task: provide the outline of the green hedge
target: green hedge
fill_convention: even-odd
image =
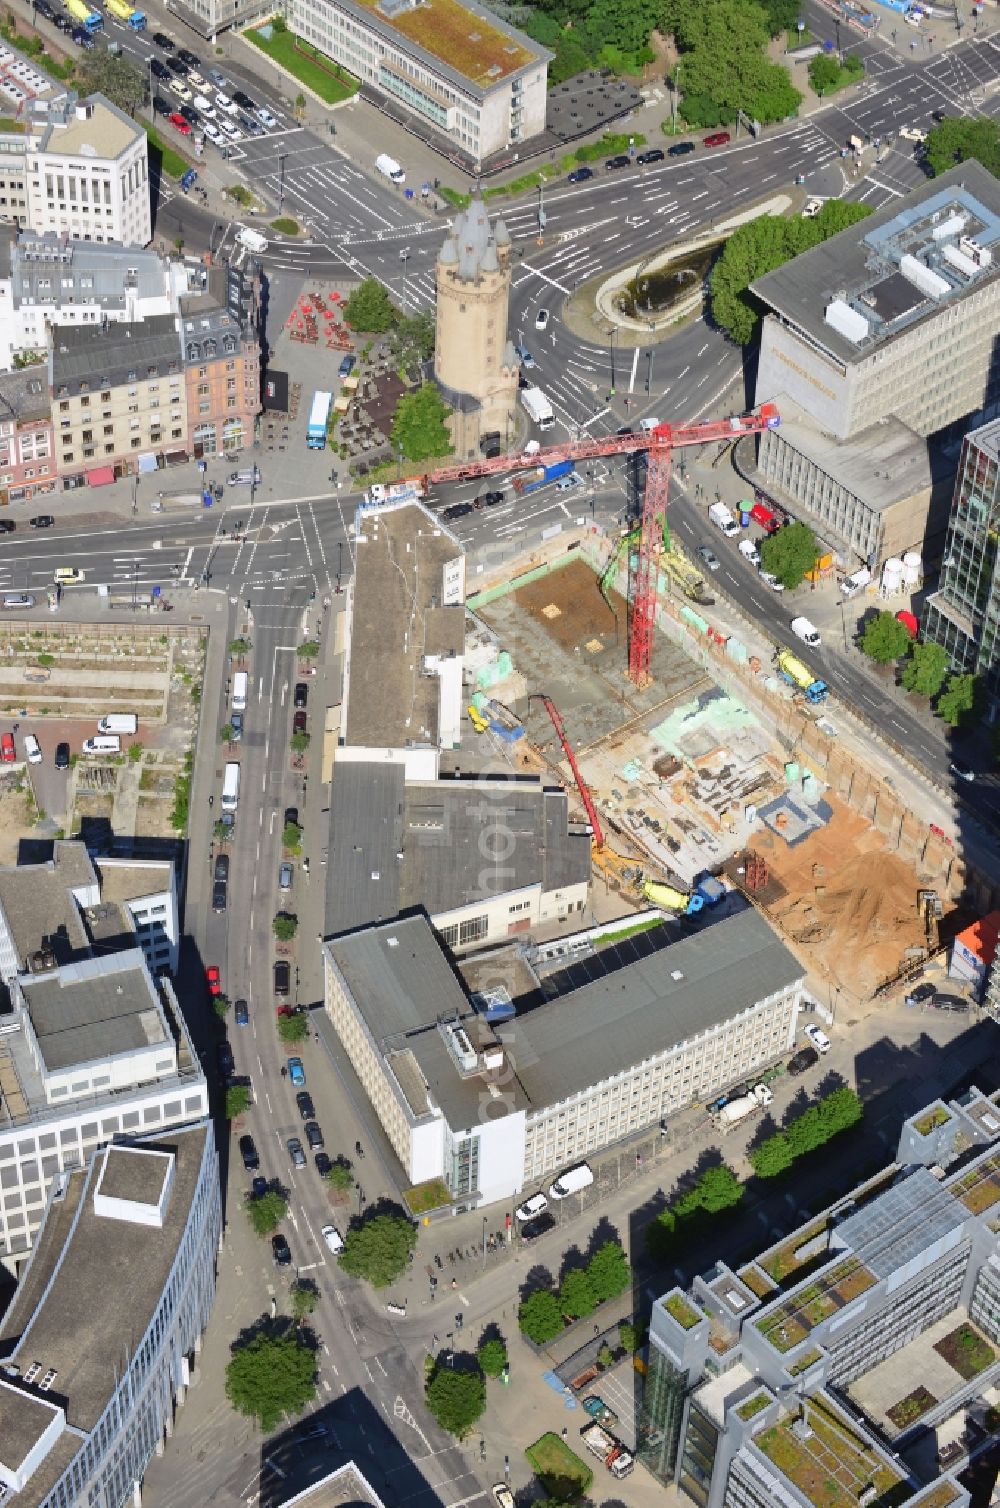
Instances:
[[[786,1171],[796,1161],[823,1146],[841,1132],[859,1123],[863,1114],[862,1104],[855,1092],[846,1086],[831,1092],[787,1123],[785,1127],[749,1151],[748,1157],[758,1176],[765,1178],[775,1177]]]

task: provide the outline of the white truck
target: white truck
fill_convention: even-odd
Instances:
[[[634,1459],[631,1453],[612,1435],[599,1424],[594,1422],[582,1431],[581,1437],[586,1449],[602,1460],[609,1471],[617,1478],[623,1478],[632,1472],[634,1465]]]
[[[554,415],[551,405],[542,390],[536,387],[528,387],[521,390],[520,395],[522,405],[532,422],[543,430],[551,428],[554,423]]]
[[[862,568],[840,581],[840,590],[845,598],[850,599],[865,588],[872,581],[871,573],[867,568]]]
[[[790,626],[793,633],[810,647],[818,647],[821,643],[821,634],[806,616],[800,616],[791,620]]]
[[[118,713],[105,715],[98,721],[98,733],[103,734],[117,734],[134,735],[138,729],[138,716],[133,713]]]
[[[548,1190],[549,1197],[555,1200],[560,1200],[593,1184],[594,1180],[594,1175],[588,1164],[584,1162],[570,1168],[556,1179]]]
[[[375,165],[377,171],[399,186],[405,183],[405,172],[399,163],[388,154],[382,153],[376,158]]]
[[[709,517],[727,538],[732,538],[739,534],[739,525],[725,503],[718,502],[711,505],[709,509]]]
[[[759,1083],[747,1094],[726,1102],[716,1113],[715,1119],[718,1129],[724,1133],[740,1123],[748,1117],[770,1104],[774,1096],[766,1084]]]

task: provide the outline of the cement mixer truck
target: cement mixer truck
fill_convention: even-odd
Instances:
[[[788,683],[803,692],[809,702],[816,704],[826,699],[829,689],[825,682],[815,677],[802,662],[788,650],[780,650],[776,656],[776,662],[780,676]]]
[[[759,1083],[747,1094],[725,1102],[717,1111],[714,1118],[717,1127],[723,1134],[771,1103],[774,1095],[765,1083]]]

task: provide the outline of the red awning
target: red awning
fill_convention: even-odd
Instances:
[[[115,478],[114,466],[105,466],[93,470],[87,473],[87,482],[91,487],[109,484],[114,482]]]

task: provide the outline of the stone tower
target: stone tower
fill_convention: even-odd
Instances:
[[[467,210],[458,214],[443,245],[436,264],[437,313],[436,320],[435,377],[454,413],[448,423],[457,458],[477,456],[483,436],[499,434],[499,448],[504,451],[511,442],[520,363],[507,334],[510,277],[510,236],[502,219],[498,218],[491,229],[485,206],[476,192]]]

